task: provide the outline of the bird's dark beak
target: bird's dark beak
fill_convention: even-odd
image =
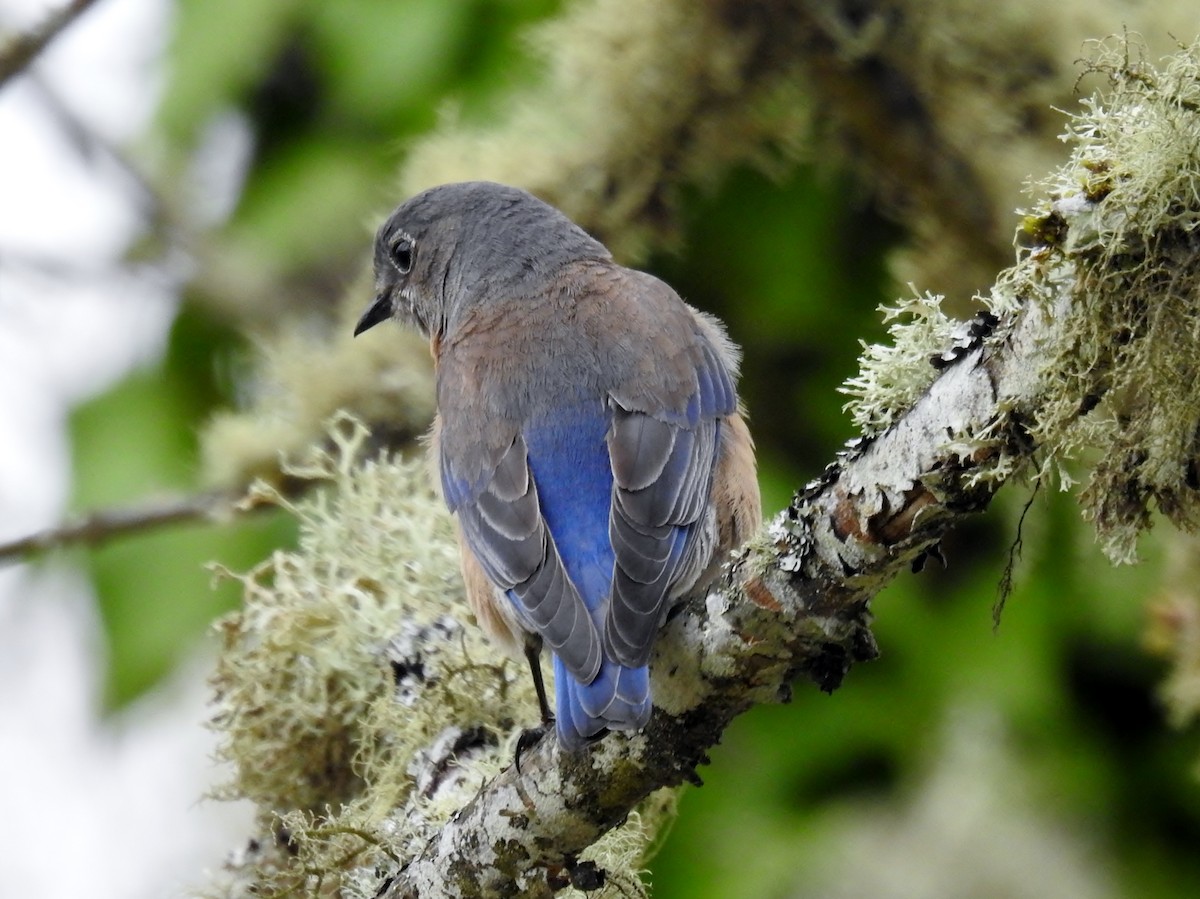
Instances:
[[[392,304],[389,295],[384,292],[377,296],[356,324],[353,334],[357,336],[390,317],[392,312]]]

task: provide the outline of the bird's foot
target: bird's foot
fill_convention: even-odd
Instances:
[[[552,715],[548,719],[544,717],[539,725],[523,729],[517,739],[514,756],[514,763],[519,774],[521,773],[521,760],[522,754],[538,744],[545,735],[553,732],[555,723]]]

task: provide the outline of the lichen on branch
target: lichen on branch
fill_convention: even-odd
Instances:
[[[1043,243],[1031,252],[1047,271],[1067,265],[1075,281],[1070,317],[1046,360],[1046,372],[1057,384],[1033,429],[1034,438],[1056,457],[1096,459],[1082,501],[1105,552],[1117,562],[1133,561],[1137,535],[1150,526],[1155,508],[1183,530],[1200,524],[1200,42],[1184,48],[1157,70],[1140,57],[1137,43],[1115,39],[1098,45],[1091,68],[1108,76],[1109,90],[1085,101],[1063,138],[1074,146],[1070,161],[1037,187],[1046,195],[1026,220],[1025,232]]]
[[[1020,410],[1030,444],[1041,451],[1041,470],[1059,473],[1067,487],[1080,467],[1091,469],[1080,499],[1105,553],[1117,563],[1135,560],[1137,535],[1150,527],[1155,509],[1183,530],[1200,524],[1200,44],[1191,44],[1157,70],[1140,57],[1137,43],[1114,40],[1098,44],[1088,70],[1108,76],[1108,90],[1083,102],[1063,138],[1074,148],[1066,164],[1030,188],[1038,197],[1019,229],[1020,262],[1000,276],[990,293],[976,301],[998,321],[1030,302],[1063,320],[1047,330],[1042,352],[1031,358],[1032,376],[1044,381],[1039,402]],[[865,347],[859,374],[846,383],[852,417],[865,434],[879,433],[900,417],[935,379],[937,366],[952,357],[939,348],[959,341],[969,325],[948,319],[929,295],[888,310],[889,317],[907,316],[890,329],[891,345]],[[1000,477],[1013,473],[1010,465],[1000,467]]]

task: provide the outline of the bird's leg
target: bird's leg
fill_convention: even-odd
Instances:
[[[540,665],[541,640],[533,636],[527,636],[524,649],[524,653],[529,666],[538,699],[541,717],[541,723],[536,727],[523,730],[517,741],[514,762],[519,774],[522,753],[538,742],[545,733],[552,729],[554,722],[554,716],[550,708]]]
[[[525,640],[524,653],[529,666],[538,700],[542,727],[547,729],[554,721],[554,715],[550,708],[545,688],[540,662],[541,641],[535,638]]]

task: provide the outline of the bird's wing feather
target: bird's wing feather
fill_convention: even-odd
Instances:
[[[710,558],[714,537],[709,500],[720,438],[721,418],[736,411],[736,396],[730,370],[703,332],[693,332],[684,346],[673,347],[672,359],[685,361],[691,367],[688,397],[673,397],[670,408],[656,408],[645,394],[615,393],[610,400],[612,419],[608,440],[614,478],[609,527],[615,562],[611,600],[605,623],[605,644],[608,654],[625,666],[636,667],[645,664],[674,587],[691,583]]]
[[[547,646],[561,658],[571,673],[586,683],[595,677],[601,662],[600,637],[579,594],[567,575],[541,511],[536,484],[530,471],[526,443],[518,432],[509,446],[483,465],[483,475],[476,486],[460,473],[454,447],[444,441],[439,445],[443,489],[451,509],[457,512],[464,537],[487,576],[509,596],[522,623],[541,636]]]

